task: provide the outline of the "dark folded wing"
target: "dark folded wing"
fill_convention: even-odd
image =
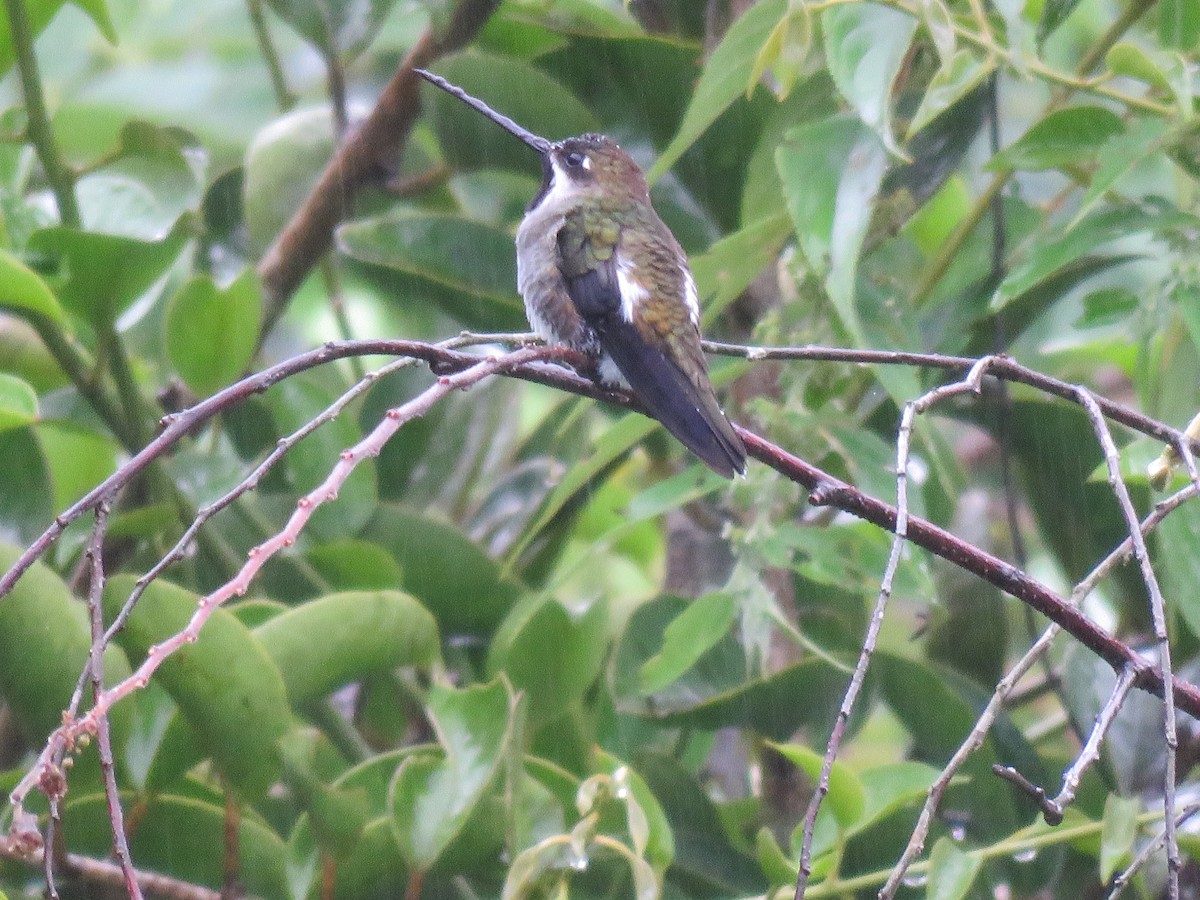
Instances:
[[[708,382],[699,348],[698,334],[692,339],[696,348],[677,346],[687,338],[669,338],[657,346],[648,342],[633,322],[624,319],[615,256],[586,272],[565,278],[569,293],[581,315],[596,332],[603,348],[653,416],[684,445],[716,472],[728,478],[745,469],[745,447],[723,414]],[[693,351],[699,361],[696,379],[691,378],[671,355]]]

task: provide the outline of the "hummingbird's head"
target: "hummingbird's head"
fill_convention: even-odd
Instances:
[[[544,196],[553,191],[575,194],[594,194],[612,197],[630,197],[647,202],[649,198],[647,183],[641,170],[629,155],[614,141],[607,136],[596,134],[586,134],[552,143],[543,154],[543,188],[531,206],[536,206]]]

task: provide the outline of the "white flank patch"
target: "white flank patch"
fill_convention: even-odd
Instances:
[[[649,298],[650,292],[637,281],[634,275],[635,266],[622,255],[618,253],[616,259],[618,284],[621,297],[621,309],[623,318],[628,322],[633,322],[636,309],[638,305]]]
[[[699,329],[700,323],[700,308],[698,298],[698,294],[694,279],[688,268],[684,264],[681,268],[684,279],[684,299],[689,311],[690,318],[695,326]]]

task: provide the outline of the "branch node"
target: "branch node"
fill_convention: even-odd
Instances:
[[[1035,785],[1013,767],[996,764],[992,766],[993,774],[1009,782],[1031,798],[1039,807],[1047,824],[1055,827],[1063,822],[1063,809],[1055,802],[1047,797],[1045,790],[1039,786]]]

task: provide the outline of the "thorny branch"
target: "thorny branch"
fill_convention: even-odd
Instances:
[[[76,737],[97,732],[112,705],[142,685],[175,648],[195,639],[207,618],[222,601],[242,593],[267,557],[291,545],[316,506],[333,498],[339,485],[363,458],[375,454],[402,423],[420,414],[452,391],[498,373],[533,381],[630,409],[640,409],[635,397],[609,389],[549,360],[587,371],[590,361],[562,348],[526,348],[491,357],[463,352],[460,347],[487,342],[522,342],[528,335],[466,335],[441,345],[407,341],[364,341],[331,343],[252,376],[178,414],[164,418],[159,435],[94,491],[57,519],[0,580],[0,599],[70,523],[90,510],[99,514],[91,545],[98,550],[102,542],[101,511],[139,471],[209,419],[286,378],[319,364],[356,355],[395,355],[402,359],[363,379],[322,414],[286,439],[231,492],[201,512],[196,528],[239,495],[253,488],[266,470],[294,444],[340,412],[351,399],[392,368],[422,359],[441,376],[433,388],[389,414],[364,441],[344,452],[324,484],[301,500],[284,530],[252,550],[239,575],[202,600],[187,629],[155,647],[132,677],[99,694],[91,712],[68,722],[51,737],[37,763],[10,797],[16,812],[10,846],[30,842],[30,820],[20,807],[28,791],[59,770],[55,762]],[[1164,503],[1066,600],[1002,561],[909,514],[906,501],[908,438],[914,416],[946,397],[979,389],[984,372],[1062,394],[1059,385],[1002,357],[964,360],[818,348],[735,348],[722,344],[720,350],[753,359],[815,357],[862,363],[926,363],[953,370],[971,362],[967,378],[934,391],[907,407],[898,441],[898,509],[870,497],[743,428],[738,428],[752,456],[809,489],[812,504],[834,506],[898,533],[855,679],[860,686],[905,538],[977,574],[1041,611],[1056,623],[1037,645],[1043,649],[1060,625],[1110,663],[1130,685],[1163,694],[1163,673],[1079,613],[1076,606],[1100,577],[1125,556],[1145,553],[1141,535],[1198,490],[1199,479]],[[1195,465],[1189,437],[1115,404],[1089,400],[1090,393],[1065,391],[1102,421],[1104,416],[1168,440],[1194,475]],[[1200,689],[1175,679],[1169,683],[1181,709],[1200,716]],[[906,859],[909,863],[919,855],[940,792],[935,784]],[[855,697],[848,691],[829,749],[823,783],[828,790],[828,771]],[[138,582],[139,591],[181,556],[183,541]],[[992,716],[1020,673],[1015,668],[1001,685],[989,706]],[[981,742],[991,721],[981,724],[961,750],[967,753]],[[98,552],[92,556],[93,591],[104,575]],[[94,657],[85,676],[99,681]],[[114,635],[111,627],[96,643],[100,648]],[[127,884],[134,874],[130,864],[124,877]],[[941,787],[950,781],[949,766]]]

